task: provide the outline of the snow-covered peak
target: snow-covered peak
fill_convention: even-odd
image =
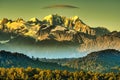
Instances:
[[[77,16],[75,16],[71,19],[76,20],[80,18]]]
[[[42,20],[47,20],[47,21],[51,19],[52,19],[53,15],[49,15],[43,18],[45,19]]]
[[[36,18],[32,18],[28,21],[37,22],[39,20]]]
[[[75,16],[71,18],[74,24],[77,20],[80,20],[78,16]]]
[[[0,20],[0,25],[2,21],[3,20]]]
[[[67,29],[64,27],[60,26],[56,26],[55,29],[51,30],[54,31],[65,31]]]
[[[54,15],[49,15],[45,17],[44,17],[43,21],[46,21],[48,24],[53,25],[58,25],[62,24],[62,17],[56,14]]]

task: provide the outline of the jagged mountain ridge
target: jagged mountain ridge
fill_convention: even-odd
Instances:
[[[89,53],[95,51],[97,51],[107,49],[113,49],[120,50],[120,32],[114,31],[110,33],[102,36],[96,37],[95,39],[91,40],[84,40],[84,43],[80,45],[80,48],[79,46],[78,50]]]
[[[75,53],[75,55],[78,55],[76,56],[70,56],[73,57],[80,57],[80,56],[82,53],[86,55],[88,53],[95,51],[107,49],[113,49],[120,50],[120,39],[119,34],[120,32],[118,32],[114,31],[114,32],[107,34],[103,36],[100,36],[95,38],[91,38],[92,36],[87,35],[83,33],[81,33],[81,36],[79,38],[81,42],[82,43],[78,43],[69,41],[63,41],[49,40],[37,41],[36,43],[36,40],[30,37],[27,37],[20,35],[19,36],[15,34],[6,33],[0,32],[0,49],[7,50],[14,50],[22,52],[21,51],[23,52],[21,53],[26,53],[25,51],[29,52],[29,50],[30,50],[34,51],[32,52],[33,54],[31,55],[37,55],[33,53],[35,52],[38,53],[42,55],[42,54],[44,55],[45,53],[53,55],[58,54],[59,54],[59,56],[63,55],[64,54],[68,56]],[[55,54],[51,54],[54,52],[55,50]],[[62,52],[63,54],[61,54],[61,50]],[[70,54],[66,54],[67,53],[65,52],[69,53]],[[42,50],[43,52],[40,51]],[[3,43],[4,41],[4,45]],[[13,36],[15,37],[12,37]],[[58,50],[60,51],[57,51]]]
[[[56,14],[57,15],[51,15],[47,16],[41,21],[36,18],[33,18],[28,21],[24,21],[23,19],[19,18],[18,19],[13,21],[11,20],[9,20],[5,18],[2,21],[1,19],[0,26],[0,30],[4,32],[6,32],[15,33],[20,35],[27,36],[35,38],[35,39],[40,41],[43,40],[52,39],[50,38],[60,41],[72,41],[77,34],[81,33],[81,32],[86,34],[89,35],[103,35],[103,30],[104,30],[104,34],[110,33],[109,32],[109,30],[101,28],[99,28],[99,32],[97,31],[98,29],[96,28],[92,28],[81,21],[78,16],[76,16],[72,18],[67,18],[63,16],[60,16]],[[101,29],[101,33],[100,34],[100,29]]]
[[[20,45],[23,47],[26,45],[33,46],[39,46],[39,47],[44,45],[45,46],[57,47],[58,49],[64,45],[67,45],[67,49],[69,45],[70,50],[72,46],[73,47],[75,47],[71,49],[74,51],[77,50],[77,53],[89,53],[95,51],[106,49],[115,49],[119,50],[120,48],[120,41],[119,32],[111,32],[107,29],[102,27],[93,28],[87,25],[77,16],[76,16],[72,18],[67,18],[63,16],[55,15],[48,15],[50,16],[46,16],[43,20],[36,19],[38,18],[33,18],[27,21],[23,20],[24,19],[19,18],[16,20],[9,20],[5,18],[4,19],[0,21],[0,45],[4,47],[5,48],[0,47],[0,49],[5,49],[5,50],[9,48],[14,44],[14,47],[20,47]],[[95,34],[90,33],[92,32],[95,33]],[[21,44],[19,45],[20,42]],[[13,50],[12,48],[11,50]],[[75,29],[76,28],[78,29]],[[3,45],[4,44],[6,45]]]

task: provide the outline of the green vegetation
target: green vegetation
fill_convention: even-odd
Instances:
[[[43,62],[38,60],[38,58],[33,59],[35,58],[31,58],[23,54],[19,53],[16,52],[12,53],[11,52],[2,50],[1,52],[0,50],[0,67],[9,68],[13,67],[17,67],[21,68],[19,67],[28,68],[26,67],[30,66],[34,68],[48,69],[53,70],[57,69],[60,70],[64,70],[73,71],[75,70],[66,66],[62,66],[56,63],[50,62]]]
[[[117,71],[113,69],[113,68],[117,66],[119,67],[120,65],[120,51],[112,49],[105,49],[107,50],[96,51],[98,52],[93,52],[84,57],[75,59],[67,62],[61,65],[63,65],[79,70],[89,71],[100,72],[105,72],[103,73],[108,72],[114,71],[112,72],[117,72]]]
[[[35,68],[27,67],[26,69],[22,68],[0,68],[0,80],[120,80],[120,73],[116,73],[116,74],[112,72],[108,73],[97,73],[97,72],[95,73],[90,71],[86,72],[82,71],[70,72],[66,70],[60,71],[62,70],[43,70],[39,68]]]
[[[67,67],[72,68],[78,70],[90,71],[99,72],[105,72],[103,73],[110,72],[116,72],[120,71],[120,70],[116,69],[120,66],[120,51],[112,49],[105,49],[107,50],[96,51],[98,52],[93,52],[89,54],[86,56],[79,58],[68,58],[56,59],[52,59],[40,58],[39,60],[43,62],[52,62],[57,63],[63,66],[69,66]]]

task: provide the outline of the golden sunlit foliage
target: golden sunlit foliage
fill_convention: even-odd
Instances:
[[[120,73],[112,73],[114,72],[106,73],[97,73],[97,72],[95,73],[90,71],[86,72],[82,71],[70,72],[66,70],[60,71],[62,70],[44,70],[37,68],[33,68],[29,67],[25,69],[23,68],[0,68],[0,80],[120,80]]]

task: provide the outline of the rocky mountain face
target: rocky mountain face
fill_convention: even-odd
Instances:
[[[113,31],[115,32],[112,32],[108,34],[101,36],[97,37],[94,39],[90,40],[86,40],[86,42],[84,39],[84,43],[80,45],[81,46],[77,49],[80,51],[87,52],[87,53],[100,50],[109,49],[113,49],[120,50],[120,32]]]
[[[72,18],[67,18],[63,16],[55,15],[51,15],[47,16],[42,20],[48,24],[53,25],[58,25],[66,27],[68,29],[74,29],[76,31],[81,32],[92,35],[95,35],[96,32],[91,28],[80,20],[78,16],[70,17]]]
[[[86,33],[84,34],[93,36],[100,35],[101,35],[109,33],[109,30],[106,29],[106,30],[102,28],[100,28],[99,27],[99,32],[97,28],[92,28],[81,21],[78,16],[73,17],[71,18],[67,18],[63,16],[55,15],[51,15],[47,16],[41,21],[36,18],[33,18],[28,21],[24,21],[23,19],[17,18],[19,19],[12,21],[13,20],[9,20],[5,18],[0,21],[0,30],[4,32],[15,33],[19,35],[28,36],[33,38],[39,41],[53,39],[59,41],[72,41],[77,38],[74,37],[76,36],[80,36],[80,33]],[[101,29],[102,32],[100,32]],[[104,30],[104,34],[103,32]]]
[[[115,71],[113,70],[120,66],[120,51],[112,49],[107,49],[105,50],[94,52],[93,52],[84,57],[72,60],[65,63],[62,65],[66,65],[73,68],[77,69],[81,69],[87,71],[102,72],[106,72]]]
[[[53,69],[66,70],[74,70],[74,69],[66,67],[67,66],[63,66],[56,64],[58,63],[48,62],[44,62],[40,61],[36,58],[31,58],[23,54],[15,52],[13,53],[6,51],[2,51],[4,50],[0,51],[0,67],[8,68],[15,67],[24,67],[25,68],[30,67],[37,68],[46,69],[50,69],[55,70]]]
[[[6,18],[0,20],[0,45],[3,44],[7,43],[11,45],[12,43],[12,45],[16,43],[22,43],[31,46],[35,45],[39,46],[39,44],[43,45],[47,45],[50,44],[50,46],[55,44],[55,46],[70,45],[76,49],[73,49],[80,52],[78,53],[87,53],[99,50],[108,49],[115,49],[120,50],[120,32],[115,32],[117,31],[111,32],[107,29],[102,27],[93,28],[87,25],[77,16],[76,16],[69,18],[62,16],[55,14],[57,15],[49,15],[43,18],[43,20],[40,20],[36,18],[31,18],[30,20],[26,21],[20,18],[19,18],[16,20],[10,20]],[[8,45],[2,46],[7,47],[5,46],[9,47]]]

